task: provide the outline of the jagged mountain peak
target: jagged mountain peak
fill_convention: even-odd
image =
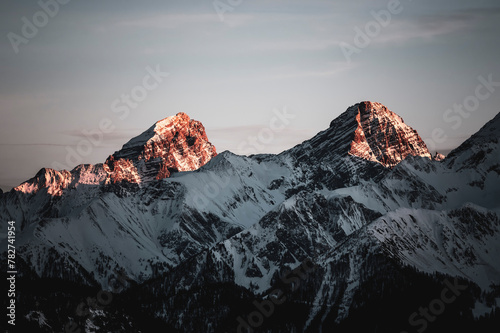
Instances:
[[[65,189],[75,187],[81,184],[96,185],[122,182],[137,183],[169,177],[172,172],[195,170],[207,163],[211,158],[217,155],[215,147],[209,142],[203,125],[198,121],[191,119],[186,113],[178,113],[177,115],[165,118],[157,122],[146,131],[127,142],[120,150],[109,156],[104,164],[90,165],[79,165],[70,171],[64,170],[59,171],[48,168],[42,168],[34,177],[18,186],[13,190],[25,193],[35,193],[43,189],[47,189],[47,193],[54,196],[61,196]]]
[[[335,119],[330,123],[330,127],[335,127],[340,119],[338,118],[343,118],[344,114],[350,117],[356,117],[358,114],[364,117],[369,117],[372,119],[378,117],[391,117],[398,118],[402,121],[401,117],[394,113],[390,111],[387,107],[382,104],[378,102],[363,101],[347,108],[345,112]]]
[[[295,320],[274,315],[273,323],[258,329],[276,332],[303,331],[321,331],[321,327],[342,328],[372,312],[374,323],[392,323],[380,331],[399,331],[407,325],[407,316],[444,290],[438,281],[452,282],[471,291],[456,310],[468,317],[487,314],[498,305],[500,222],[498,208],[500,164],[498,116],[451,155],[455,168],[447,168],[448,158],[441,164],[411,155],[427,151],[416,133],[399,117],[379,103],[363,102],[351,107],[314,138],[279,155],[240,156],[224,151],[205,168],[142,186],[126,184],[158,176],[159,167],[173,165],[180,153],[187,160],[193,160],[206,143],[202,126],[183,114],[161,120],[140,136],[130,141],[105,164],[78,166],[70,172],[44,169],[23,185],[24,193],[39,191],[35,197],[14,191],[0,196],[0,215],[4,221],[16,221],[16,252],[22,265],[21,278],[50,287],[42,294],[26,295],[18,302],[35,320],[23,315],[35,326],[43,317],[49,332],[65,324],[59,319],[72,317],[83,294],[76,295],[72,304],[65,304],[72,294],[60,293],[60,281],[74,290],[96,290],[82,287],[99,285],[109,291],[118,272],[127,281],[122,299],[137,303],[126,305],[124,312],[102,311],[97,322],[102,330],[114,330],[116,322],[130,323],[131,331],[152,331],[138,326],[134,320],[148,313],[154,314],[153,325],[164,322],[184,332],[212,332],[241,331],[240,318],[246,319],[269,304],[272,290],[282,290],[289,301],[284,306],[294,313],[304,313]],[[380,156],[400,156],[411,156],[391,171]],[[7,226],[5,222],[0,232],[7,241]],[[127,182],[99,187],[121,179]],[[403,309],[394,316],[394,306]],[[44,310],[55,304],[54,312]],[[390,314],[379,320],[381,312]],[[364,331],[356,326],[351,331]],[[388,154],[392,149],[400,155]]]
[[[123,158],[134,159],[147,159],[157,157],[159,151],[149,152],[145,148],[159,142],[166,142],[179,141],[179,139],[185,139],[189,141],[188,144],[193,145],[197,138],[208,143],[208,139],[203,126],[201,122],[192,119],[186,114],[181,112],[173,116],[168,117],[158,121],[146,131],[128,141],[121,149],[113,154],[115,159]],[[209,149],[215,151],[215,146]]]
[[[173,128],[177,128],[180,129],[185,126],[193,122],[201,124],[200,122],[191,119],[187,114],[181,112],[173,116],[168,117],[158,121],[154,124],[154,132],[160,135],[169,131]]]
[[[409,155],[415,156],[432,157],[425,144],[416,131],[409,126],[405,124],[403,119],[399,116],[380,103],[370,102],[365,101],[354,106],[357,110],[356,120],[357,126],[355,133],[355,137],[351,144],[351,148],[349,154],[361,157],[369,160],[378,162],[387,167],[393,167],[403,160]]]
[[[104,166],[113,174],[112,180],[116,182],[124,180],[132,182],[140,182],[146,180],[168,178],[172,172],[195,170],[207,163],[211,158],[217,155],[215,147],[209,142],[204,127],[201,122],[192,119],[186,114],[181,112],[173,116],[160,120],[143,133],[127,142],[121,149],[108,158]]]
[[[27,181],[14,188],[15,191],[26,193],[36,193],[42,189],[46,188],[48,194],[55,196],[61,195],[63,190],[71,183],[72,177],[70,172],[66,170],[59,171],[49,168],[41,168],[34,177]]]
[[[343,113],[332,121],[329,128],[321,132],[313,138],[294,148],[290,151],[299,158],[322,160],[328,159],[334,161],[341,157],[350,155],[355,156],[378,163],[385,167],[392,168],[403,160],[409,155],[433,158],[425,144],[416,131],[404,123],[402,118],[380,103],[365,101],[351,106]]]

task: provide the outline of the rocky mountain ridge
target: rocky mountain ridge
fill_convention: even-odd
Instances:
[[[217,155],[215,147],[209,142],[203,125],[198,121],[190,119],[185,113],[180,113],[159,121],[143,133],[127,142],[120,150],[109,156],[104,164],[90,165],[79,165],[70,171],[64,170],[59,171],[48,168],[43,168],[31,179],[18,186],[13,190],[25,193],[35,193],[45,188],[49,194],[60,197],[65,189],[75,188],[79,185],[103,185],[122,182],[139,184],[169,177],[172,173],[195,170],[207,163],[210,159]]]
[[[226,151],[213,157],[205,165],[191,172],[172,172],[168,178],[155,179],[169,159],[164,153],[178,146],[151,140],[154,136],[176,138],[155,131],[155,126],[114,154],[114,161],[134,161],[131,165],[146,165],[145,169],[137,168],[139,175],[147,180],[147,185],[133,181],[100,182],[102,169],[85,165],[77,167],[79,178],[66,173],[46,170],[37,175],[39,182],[25,183],[26,191],[14,190],[0,196],[0,217],[17,221],[20,230],[17,240],[18,256],[33,273],[32,279],[59,280],[108,290],[115,270],[120,269],[137,285],[123,295],[148,315],[182,332],[237,331],[240,317],[247,321],[254,298],[264,303],[275,286],[287,287],[279,277],[287,270],[293,270],[309,259],[318,267],[302,281],[283,308],[298,314],[292,321],[275,319],[282,325],[258,327],[263,332],[320,331],[334,326],[338,332],[342,326],[357,328],[356,311],[374,311],[368,300],[380,305],[390,295],[407,295],[402,314],[407,316],[424,301],[410,288],[418,283],[440,289],[436,276],[468,282],[472,301],[458,310],[470,317],[488,314],[499,306],[500,266],[497,259],[500,254],[500,207],[497,199],[500,195],[500,114],[443,160],[433,159],[417,133],[380,103],[362,102],[349,108],[315,137],[277,155],[238,156]],[[103,328],[113,324],[111,312],[99,314]],[[396,318],[397,325],[385,331],[402,331],[406,318]],[[60,179],[63,185],[54,188],[52,179]],[[199,127],[193,126],[192,132],[199,133]]]

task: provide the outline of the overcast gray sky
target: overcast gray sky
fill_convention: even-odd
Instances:
[[[37,1],[5,0],[0,4],[0,160],[0,188],[7,190],[32,177],[40,168],[54,166],[56,162],[73,168],[77,159],[67,159],[68,152],[86,139],[82,131],[98,132],[102,121],[112,128],[102,137],[94,136],[99,144],[79,158],[86,163],[102,162],[129,139],[145,130],[158,120],[182,111],[203,123],[218,152],[228,150],[242,154],[242,142],[265,132],[277,111],[292,114],[284,130],[272,132],[272,139],[259,142],[258,151],[277,153],[305,140],[327,127],[332,120],[351,105],[364,100],[378,101],[397,113],[425,139],[431,149],[446,152],[457,146],[500,111],[500,71],[499,60],[500,3],[496,0],[402,0],[397,7],[393,0],[340,1],[334,0],[222,0],[104,1],[60,0],[56,9],[53,0],[40,0],[48,4],[45,15]],[[156,82],[150,71],[169,72],[168,76],[156,73]],[[125,95],[134,96],[127,104]]]

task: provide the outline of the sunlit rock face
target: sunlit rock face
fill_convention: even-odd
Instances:
[[[104,164],[87,165],[80,165],[70,171],[64,170],[59,171],[48,168],[43,168],[31,179],[16,187],[15,191],[32,194],[44,189],[53,196],[61,196],[66,188],[74,188],[80,185],[97,185],[122,182],[139,183],[166,178],[175,172],[196,170],[205,164],[212,158],[217,155],[215,147],[208,140],[204,127],[201,122],[191,119],[184,113],[180,113],[159,121],[143,133],[127,142],[120,150],[109,156]]]
[[[201,122],[191,119],[184,113],[179,113],[175,116],[169,117],[159,121],[145,132],[129,141],[118,151],[108,158],[105,164],[112,174],[111,180],[115,182],[123,180],[132,181],[145,181],[169,177],[172,172],[196,170],[217,155],[215,147],[208,140],[204,127]],[[125,162],[130,160],[132,164]]]
[[[365,159],[378,162],[387,167],[392,168],[403,160],[409,155],[415,156],[432,157],[425,144],[416,131],[409,126],[405,124],[402,118],[388,109],[380,103],[366,102],[362,102],[350,108],[346,111],[355,115],[356,127],[354,138],[351,144],[349,154],[361,157]]]

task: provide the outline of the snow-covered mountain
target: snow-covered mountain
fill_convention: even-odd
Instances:
[[[169,275],[163,283],[171,297],[189,290],[196,290],[206,284],[206,275],[218,283],[232,283],[260,295],[272,289],[284,267],[294,268],[309,257],[319,267],[314,288],[308,290],[309,296],[301,300],[313,303],[299,330],[316,331],[330,315],[337,324],[347,318],[356,295],[361,292],[361,282],[386,275],[385,269],[395,262],[401,267],[411,267],[419,272],[459,277],[472,282],[484,292],[498,289],[500,282],[500,224],[499,214],[500,202],[500,174],[497,169],[500,164],[498,140],[500,136],[500,114],[479,132],[450,154],[450,160],[445,162],[434,161],[426,157],[410,157],[392,169],[373,179],[348,179],[348,187],[328,188],[328,176],[323,183],[302,186],[301,190],[295,191],[256,224],[200,254]],[[180,311],[158,312],[157,315],[180,328],[196,318],[179,321]],[[485,305],[483,300],[476,299],[474,314],[479,316],[495,308],[495,302]],[[349,156],[342,163],[355,165],[356,157]],[[285,156],[304,147],[300,145],[280,156]],[[456,160],[467,161],[465,165],[457,166]],[[324,148],[326,157],[331,150]],[[314,138],[312,142],[324,142]]]
[[[41,169],[35,177],[25,182],[13,190],[27,194],[32,194],[44,189],[52,196],[60,196],[68,189],[74,189],[81,185],[103,185],[120,182],[139,183],[162,179],[168,177],[174,172],[195,170],[207,163],[211,158],[217,155],[215,147],[209,142],[203,126],[200,122],[189,118],[184,112],[159,121],[143,133],[127,142],[120,150],[109,156],[104,164],[90,165],[80,165],[70,171],[65,170],[59,171],[47,168]]]
[[[363,102],[350,107],[315,137],[277,155],[238,156],[226,151],[218,155],[208,141],[202,125],[183,114],[164,119],[127,143],[100,165],[81,165],[70,171],[41,170],[35,177],[0,197],[0,215],[4,221],[15,220],[21,228],[16,240],[18,256],[32,272],[28,279],[50,278],[109,290],[114,271],[121,268],[138,286],[127,291],[124,297],[140,305],[142,310],[179,331],[196,332],[237,331],[238,319],[252,309],[252,299],[264,297],[277,286],[288,287],[281,277],[283,270],[297,268],[306,260],[311,260],[316,267],[307,277],[299,276],[294,283],[300,285],[283,308],[298,312],[296,319],[287,323],[278,314],[275,326],[265,323],[252,329],[273,332],[306,331],[329,331],[328,327],[351,327],[361,310],[371,310],[378,298],[400,293],[412,295],[411,285],[439,285],[438,277],[459,278],[470,283],[474,296],[473,304],[467,308],[477,316],[491,312],[498,304],[500,281],[500,156],[499,152],[500,114],[445,158],[432,156],[418,134],[397,115],[379,103]],[[384,326],[400,332],[407,327]],[[407,317],[394,321],[407,325]],[[393,286],[378,290],[378,284]],[[6,224],[2,224],[2,235],[6,235]],[[102,326],[110,322],[104,314]]]

